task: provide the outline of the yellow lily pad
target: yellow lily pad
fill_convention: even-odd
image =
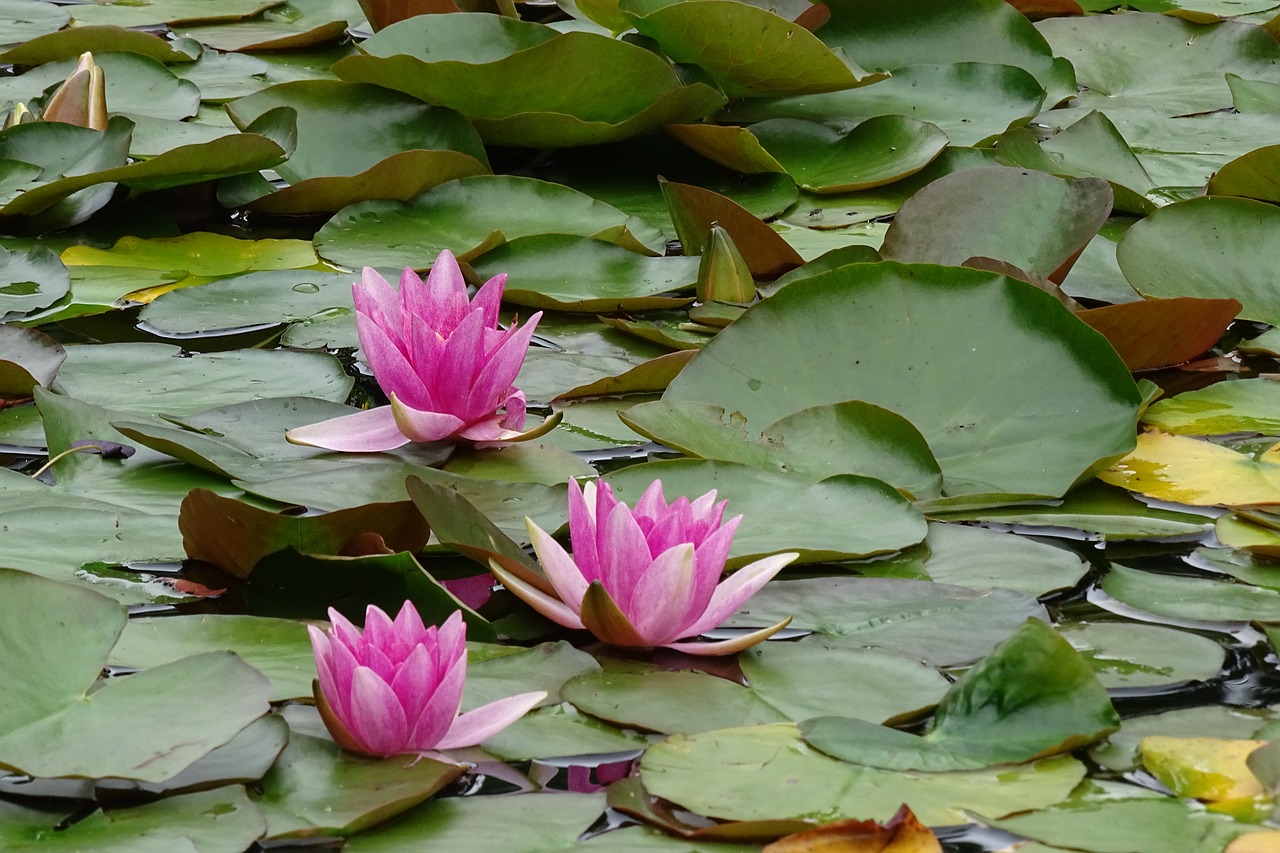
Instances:
[[[1280,503],[1280,445],[1273,446],[1255,458],[1203,440],[1157,432],[1151,432],[1138,436],[1137,449],[1097,476],[1103,481],[1156,499],[1196,505],[1244,505]]]
[[[1228,845],[1224,853],[1280,853],[1280,830],[1265,830],[1259,832],[1249,833],[1238,837]]]
[[[123,237],[109,250],[80,245],[70,247],[61,254],[62,262],[69,266],[96,266],[133,267],[154,270],[186,270],[190,275],[214,277],[240,274],[254,271],[307,268],[319,263],[311,243],[304,240],[282,239],[247,240],[209,232],[194,232],[175,237],[149,238]]]
[[[1269,815],[1271,800],[1268,791],[1246,764],[1249,754],[1268,743],[1263,740],[1229,740],[1209,738],[1181,738],[1161,736],[1143,738],[1140,748],[1143,766],[1176,795],[1198,799],[1205,802],[1209,810],[1228,813],[1248,821],[1252,815]]]
[[[1247,551],[1251,554],[1269,558],[1280,559],[1280,531],[1260,524],[1256,524],[1236,514],[1228,514],[1218,518],[1215,523],[1215,533],[1222,544]]]

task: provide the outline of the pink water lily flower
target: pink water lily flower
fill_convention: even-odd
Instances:
[[[459,715],[466,675],[465,623],[457,610],[439,627],[425,627],[414,606],[407,600],[394,621],[378,607],[369,605],[363,633],[334,609],[328,610],[332,626],[327,633],[313,626],[308,626],[319,675],[314,691],[317,707],[335,742],[350,752],[378,757],[476,745],[517,720],[546,697],[546,692],[526,693],[499,700]]]
[[[605,642],[618,646],[665,647],[692,654],[713,655],[734,653],[766,639],[790,623],[790,618],[768,628],[720,642],[677,642],[718,627],[798,554],[782,553],[753,562],[720,582],[740,516],[722,522],[727,500],[717,504],[714,490],[691,502],[685,496],[667,504],[660,480],[655,480],[632,509],[616,499],[608,483],[588,482],[582,490],[570,479],[569,520],[572,555],[528,518],[525,523],[549,584],[531,573],[517,573],[512,564],[491,562],[491,570],[504,585],[546,617],[568,628],[586,629]]]
[[[524,394],[511,384],[519,373],[541,311],[522,325],[499,329],[498,318],[506,274],[490,278],[469,301],[466,285],[455,257],[448,250],[440,252],[425,282],[411,269],[403,270],[398,291],[373,269],[365,267],[360,282],[353,285],[357,327],[364,357],[378,383],[389,396],[391,404],[287,431],[289,442],[339,451],[376,452],[394,449],[408,443],[460,439],[483,442],[518,439],[526,418]]]

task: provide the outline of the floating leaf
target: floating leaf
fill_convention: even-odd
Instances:
[[[181,120],[196,115],[199,99],[199,90],[194,84],[178,78],[156,59],[136,53],[122,52],[107,52],[94,54],[95,61],[103,70],[107,103],[112,115],[146,116],[165,119]],[[0,80],[0,102],[8,99],[26,101],[34,100],[50,87],[63,82],[74,70],[78,58],[71,57],[42,65],[19,76]]]
[[[372,504],[315,516],[287,516],[263,510],[239,501],[223,498],[208,490],[198,489],[187,495],[178,518],[187,556],[214,564],[236,577],[247,578],[261,558],[290,547],[304,554],[362,556],[361,552],[349,553],[351,549],[371,535],[376,536],[380,550],[417,552],[426,544],[429,530],[418,511],[407,501],[396,504]]]
[[[1207,801],[1210,811],[1230,812],[1234,810],[1267,805],[1270,801],[1263,786],[1245,763],[1248,756],[1268,742],[1257,740],[1190,739],[1154,736],[1143,739],[1140,749],[1143,766],[1175,795]]]
[[[880,80],[886,75],[866,73],[844,57],[837,55],[805,28],[763,8],[727,0],[687,0],[681,3],[662,0],[622,0],[618,6],[640,33],[657,41],[674,61],[699,64],[729,97],[807,94],[845,89]]]
[[[965,170],[942,177],[915,194],[903,204],[885,236],[880,252],[886,259],[957,266],[974,257],[994,258],[1060,282],[1081,250],[1105,222],[1112,208],[1112,192],[1105,182],[1095,178],[1063,179],[1037,172],[993,167]]]
[[[1276,298],[1271,275],[1272,262],[1268,252],[1280,230],[1280,210],[1269,204],[1243,198],[1209,197],[1171,204],[1131,227],[1117,249],[1117,260],[1127,279],[1142,295],[1160,298],[1186,296],[1209,298],[1234,297],[1244,305],[1240,313],[1244,318],[1280,324],[1280,303]]]
[[[742,413],[750,423],[770,423],[804,408],[850,400],[871,402],[906,417],[923,434],[942,470],[946,495],[989,493],[1059,495],[1094,468],[1130,448],[1138,391],[1114,352],[1049,295],[1025,283],[971,270],[880,263],[851,265],[785,287],[716,336],[668,387],[664,401],[700,401]],[[1034,378],[1050,370],[1056,378],[1050,389]],[[1002,436],[998,446],[991,443],[993,433]]]
[[[882,482],[865,477],[842,475],[812,483],[734,463],[708,460],[672,460],[629,466],[604,477],[621,500],[632,504],[653,481],[661,478],[668,501],[682,495],[693,499],[715,487],[720,499],[729,499],[729,512],[744,515],[730,551],[730,566],[740,566],[765,555],[790,551],[800,552],[800,563],[856,558],[892,552],[919,542],[926,533],[923,519],[904,497]]]
[[[1038,619],[1028,619],[1014,634],[962,675],[939,702],[932,727],[923,737],[846,717],[820,717],[799,724],[806,741],[824,752],[847,761],[896,770],[948,771],[1022,762],[1065,752],[1102,738],[1119,727],[1121,721],[1088,663],[1053,629]]]
[[[1137,449],[1098,475],[1100,480],[1161,500],[1200,505],[1280,504],[1280,445],[1262,452],[1256,459],[1228,448],[1198,439],[1158,432],[1149,432],[1139,435]]]
[[[965,821],[964,810],[1005,814],[1059,802],[1083,775],[1083,767],[1069,757],[1058,757],[1023,767],[939,774],[894,771],[849,764],[822,755],[804,744],[795,725],[779,724],[710,732],[690,737],[676,735],[649,747],[641,760],[641,777],[650,793],[674,802],[697,813],[722,819],[741,820],[779,819],[821,814],[827,819],[868,816],[887,819],[907,800],[925,824],[949,824]]]
[[[91,778],[109,776],[152,782],[164,781],[225,742],[266,711],[269,686],[264,677],[229,653],[221,652],[189,658],[111,682],[88,693],[125,621],[123,608],[96,593],[9,570],[0,570],[8,652],[4,657],[10,701],[0,710],[0,763],[16,772],[45,777],[74,776]],[[123,729],[118,723],[123,716],[146,715],[148,726]]]
[[[325,259],[344,264],[426,269],[440,250],[451,249],[461,260],[470,260],[508,241],[531,235],[564,234],[591,237],[650,255],[659,255],[666,244],[659,231],[611,206],[557,184],[510,176],[475,176],[443,184],[405,202],[378,200],[358,203],[342,209],[320,229],[315,238],[316,249]]]
[[[189,50],[194,46],[189,43],[172,43],[154,34],[112,25],[87,25],[67,29],[34,38],[0,53],[0,62],[18,65],[35,66],[59,60],[77,58],[86,51],[99,56],[109,52],[122,52],[138,54],[162,63],[193,61],[197,57],[181,48]]]
[[[36,386],[48,387],[67,356],[65,349],[52,338],[42,332],[0,324],[0,397],[24,397],[30,395]]]
[[[1107,338],[1130,370],[1139,371],[1163,367],[1188,361],[1210,349],[1221,337],[1243,306],[1236,299],[1202,299],[1182,297],[1167,299],[1151,299],[1101,307],[1077,312],[1078,317]]]
[[[1143,422],[1166,432],[1190,435],[1215,435],[1244,432],[1254,432],[1268,435],[1280,433],[1280,385],[1265,379],[1243,379],[1217,383],[1201,389],[1186,392],[1156,401],[1143,413]]]
[[[121,237],[111,249],[99,249],[88,246],[74,246],[63,252],[63,262],[70,266],[93,265],[131,267],[157,270],[186,269],[191,275],[208,276],[225,276],[263,270],[294,269],[313,265],[318,262],[311,247],[306,241],[277,239],[247,240],[209,232],[193,232],[176,237],[158,238]]]
[[[700,119],[723,104],[723,95],[703,82],[684,86],[675,71],[664,59],[636,45],[588,32],[559,33],[543,25],[498,16],[461,13],[412,17],[386,28],[360,45],[361,55],[341,59],[332,70],[345,80],[375,84],[403,92],[428,103],[449,107],[469,118],[487,143],[536,147],[597,144],[635,136],[672,122]],[[614,85],[619,78],[627,81],[625,88]]]
[[[1059,626],[1059,631],[1093,668],[1102,684],[1108,688],[1138,688],[1191,680],[1207,680],[1219,675],[1225,659],[1225,650],[1213,640],[1195,634],[1154,625],[1123,622],[1066,623]]]
[[[1111,796],[1094,801],[1066,802],[1045,809],[990,822],[1000,829],[1052,845],[1052,848],[1129,850],[1158,849],[1165,853],[1202,853],[1207,850],[1221,850],[1228,840],[1245,829],[1242,825],[1205,813],[1200,806],[1168,796],[1129,798]]]
[[[785,717],[747,688],[724,679],[698,672],[676,672],[659,670],[640,673],[621,673],[601,672],[578,676],[564,685],[561,695],[580,710],[618,725],[663,733],[694,734],[715,729],[764,724],[783,721]]]
[[[688,304],[689,298],[663,295],[672,291],[689,289],[696,282],[698,266],[697,258],[672,257],[648,257],[605,241],[568,235],[549,234],[518,238],[489,251],[472,262],[472,266],[483,280],[504,272],[509,276],[503,298],[507,302],[534,308],[562,310],[594,314],[667,308]]]
[[[739,248],[754,278],[771,279],[803,263],[803,259],[785,241],[755,216],[732,200],[701,187],[661,180],[662,193],[686,255],[700,255],[714,223],[725,230]]]
[[[1150,613],[1175,619],[1209,622],[1257,621],[1280,622],[1280,591],[1228,581],[1164,575],[1114,565],[1102,582],[1103,591],[1122,602]]]

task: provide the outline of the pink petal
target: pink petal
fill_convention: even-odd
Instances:
[[[403,709],[391,687],[368,668],[359,667],[353,675],[349,720],[343,720],[344,726],[353,737],[373,755],[389,756],[405,751],[407,743],[408,725]]]
[[[332,706],[341,705],[339,699],[340,695],[334,675],[331,661],[332,657],[329,638],[319,628],[309,625],[308,630],[315,659],[320,687]]]
[[[366,616],[363,633],[364,641],[368,646],[382,649],[385,653],[393,646],[394,630],[391,618],[376,605],[369,604],[366,608]]]
[[[484,319],[484,325],[488,328],[495,328],[498,322],[500,306],[505,284],[507,279],[507,274],[501,273],[487,280],[471,300],[471,310],[481,309]]]
[[[585,630],[577,613],[563,602],[548,595],[504,570],[490,559],[490,569],[493,574],[508,590],[528,604],[545,617],[565,627],[578,630]]]
[[[406,308],[412,313],[423,318],[443,335],[448,337],[469,311],[466,283],[454,255],[449,250],[442,250],[430,269],[425,288],[416,288],[404,295]]]
[[[398,641],[408,647],[412,647],[421,644],[426,641],[427,633],[426,628],[416,608],[411,601],[406,600],[394,620],[394,631]]]
[[[525,522],[531,543],[547,577],[560,600],[575,611],[580,610],[582,599],[592,578],[587,579],[576,563],[556,540],[544,531],[530,519],[526,518]]]
[[[483,606],[491,598],[494,582],[491,576],[487,574],[455,579],[442,580],[438,582],[456,599],[468,608],[475,610]]]
[[[464,657],[452,662],[438,684],[429,685],[432,689],[427,701],[420,709],[416,718],[410,721],[411,730],[408,741],[411,748],[419,751],[434,748],[450,728],[460,708],[466,674],[466,662]]]
[[[448,668],[456,661],[465,659],[466,651],[466,639],[467,627],[461,612],[455,610],[438,629],[437,645],[442,668]]]
[[[508,389],[508,393],[502,404],[505,411],[505,414],[501,421],[501,425],[508,430],[522,430],[526,420],[526,398],[523,392],[513,387]]]
[[[392,335],[388,329],[380,325],[370,316],[357,311],[356,322],[364,359],[383,391],[413,400],[419,407],[428,407],[431,402],[430,391],[415,367],[412,353],[407,350],[407,344]]]
[[[484,419],[471,423],[458,432],[457,436],[472,442],[499,442],[520,434],[505,428],[501,425],[501,416],[495,413]]]
[[[389,682],[412,730],[430,700],[437,685],[431,651],[427,646],[418,644],[399,667]]]
[[[397,425],[391,407],[384,406],[355,413],[287,431],[285,437],[290,443],[343,452],[379,452],[394,449],[409,443],[410,439],[403,434]]]
[[[586,485],[590,491],[589,498],[579,486],[577,481],[570,477],[568,491],[568,516],[573,560],[588,583],[600,578],[597,551],[596,522],[594,511],[595,484],[591,481]],[[580,593],[575,600],[580,602],[581,597]]]
[[[598,534],[601,583],[624,613],[630,613],[632,592],[652,561],[645,537],[631,511],[624,503],[617,503],[602,521]]]
[[[367,314],[379,325],[386,329],[399,330],[403,328],[403,322],[400,297],[396,290],[373,268],[365,267],[362,272],[361,282],[352,285],[353,299],[357,312]]]
[[[693,636],[718,627],[739,609],[741,605],[770,580],[784,567],[799,557],[797,553],[790,552],[762,558],[736,571],[716,588],[705,613],[685,630],[686,636]]]
[[[436,746],[441,749],[461,748],[478,744],[512,724],[546,698],[547,692],[539,691],[510,697],[489,703],[459,716]]]
[[[330,662],[333,680],[333,693],[324,694],[330,702],[331,708],[345,726],[350,718],[350,706],[351,686],[354,674],[360,665],[354,653],[342,643],[331,643],[332,654]]]
[[[454,415],[438,412],[420,410],[407,406],[392,393],[390,409],[398,429],[403,435],[408,436],[407,441],[427,442],[438,441],[451,437],[465,425],[463,421]]]
[[[644,516],[656,520],[661,519],[666,513],[668,506],[663,493],[663,487],[660,479],[655,479],[645,491],[635,505],[634,511],[636,515]]]
[[[695,588],[690,600],[698,602],[698,613],[702,613],[710,604],[717,585],[721,580],[734,535],[741,519],[739,515],[715,531],[698,545],[695,550]]]
[[[488,356],[488,360],[475,375],[475,379],[467,397],[468,410],[478,415],[496,408],[500,400],[506,396],[521,368],[526,357],[533,332],[542,315],[539,311]]]
[[[694,546],[689,543],[682,543],[664,552],[655,559],[635,586],[629,608],[624,612],[636,630],[651,645],[658,646],[688,635],[683,629],[701,615],[703,608],[699,607],[691,612],[689,597],[693,590],[694,574]]]

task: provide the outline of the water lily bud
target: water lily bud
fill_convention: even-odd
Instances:
[[[713,223],[701,256],[697,282],[697,299],[701,302],[717,301],[744,304],[752,302],[756,296],[755,283],[745,260],[726,230]]]
[[[735,531],[742,517],[722,521],[727,500],[717,504],[714,490],[691,502],[686,496],[667,504],[660,480],[655,480],[632,509],[617,500],[608,484],[591,482],[581,489],[570,479],[568,511],[572,556],[529,518],[525,523],[551,589],[545,592],[534,580],[518,577],[492,560],[490,570],[508,589],[546,617],[565,627],[590,630],[598,639],[616,646],[664,647],[695,655],[727,655],[761,642],[787,625],[790,620],[733,639],[714,642],[678,642],[721,626],[751,596],[798,556],[795,552],[769,556],[745,566],[720,583]]]
[[[106,130],[108,120],[105,91],[105,80],[102,69],[96,65],[90,52],[85,52],[81,57],[73,72],[48,100],[41,114],[41,120],[66,123],[101,131]]]
[[[17,103],[6,117],[0,130],[6,130],[17,125],[30,122],[35,121],[36,117],[29,110],[24,103]]]
[[[363,633],[333,609],[329,610],[332,626],[326,633],[311,625],[309,631],[319,676],[314,689],[317,706],[334,740],[346,750],[363,755],[386,756],[476,745],[517,720],[547,696],[545,692],[528,693],[501,699],[459,715],[466,676],[465,624],[457,610],[439,627],[425,627],[415,607],[407,600],[394,620],[376,606],[369,605]]]
[[[292,443],[350,452],[376,452],[394,449],[408,443],[461,439],[480,442],[520,440],[538,432],[520,433],[526,419],[525,395],[512,384],[522,365],[541,311],[522,324],[500,329],[497,319],[506,277],[503,273],[487,281],[470,301],[461,270],[452,253],[442,250],[424,283],[412,269],[403,270],[398,291],[373,269],[365,267],[361,281],[353,286],[357,327],[364,356],[375,378],[390,398],[391,404],[288,431],[285,438]]]

